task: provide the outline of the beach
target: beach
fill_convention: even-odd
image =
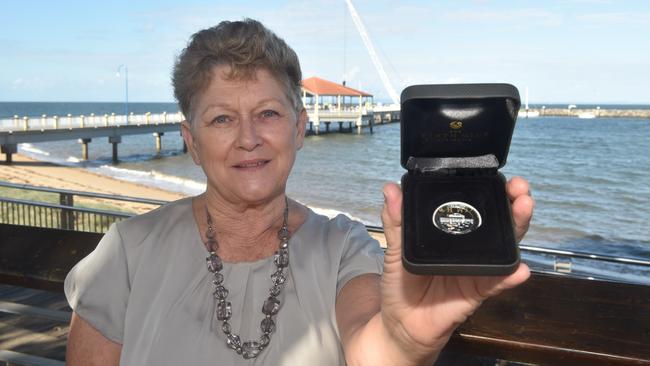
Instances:
[[[13,164],[0,166],[0,181],[52,188],[126,196],[169,201],[175,200],[185,197],[185,195],[135,183],[127,182],[94,173],[79,167],[70,167],[36,160],[16,153]],[[137,203],[115,201],[110,204],[117,206],[125,211],[136,213],[142,213],[150,210],[156,206]],[[88,199],[82,199],[82,201],[93,201]]]
[[[80,167],[66,166],[53,163],[40,161],[20,154],[15,154],[11,165],[0,165],[0,181],[44,187],[105,194],[136,197],[166,201],[173,201],[187,196],[186,194],[175,192],[131,182],[125,181],[94,173]],[[109,203],[122,211],[140,214],[155,208],[157,206],[145,204],[119,201],[112,201]],[[383,234],[369,233],[385,247],[385,239]],[[78,199],[81,203],[88,202],[99,202],[106,203],[106,200],[92,199]]]

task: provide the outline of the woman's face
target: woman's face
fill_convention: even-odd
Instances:
[[[193,106],[193,118],[192,125],[184,123],[182,127],[183,135],[194,162],[202,167],[208,179],[208,187],[230,202],[236,203],[259,204],[269,200],[284,192],[288,176],[294,162],[297,150],[302,147],[307,116],[304,110],[297,114],[282,85],[266,69],[258,69],[251,80],[230,80],[224,77],[231,67],[222,65],[213,68],[212,81],[206,90],[198,95]]]

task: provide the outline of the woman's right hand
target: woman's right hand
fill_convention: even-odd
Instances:
[[[526,264],[521,264],[513,274],[504,277],[486,276],[429,276],[415,275],[406,271],[402,264],[402,192],[396,184],[387,184],[384,188],[385,201],[382,216],[388,247],[385,253],[384,264],[384,272],[381,282],[381,319],[384,327],[403,354],[402,365],[410,358],[415,363],[435,358],[447,342],[455,328],[466,320],[480,305],[487,298],[496,295],[506,289],[514,287],[524,282],[531,275]],[[516,236],[520,241],[527,229],[532,215],[534,203],[528,192],[528,183],[521,178],[514,178],[506,187],[511,200]]]

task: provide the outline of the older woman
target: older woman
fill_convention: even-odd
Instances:
[[[246,364],[295,365],[419,365],[435,359],[453,331],[487,297],[523,282],[529,274],[525,264],[507,278],[428,277],[410,275],[401,266],[401,193],[398,186],[388,183],[384,188],[385,203],[382,215],[388,246],[385,256],[361,225],[342,216],[329,220],[285,196],[286,183],[297,153],[303,143],[307,116],[300,99],[301,72],[296,55],[281,39],[254,20],[227,22],[196,33],[180,56],[174,70],[174,92],[187,119],[182,126],[183,135],[194,162],[202,167],[207,177],[207,189],[202,195],[174,202],[149,213],[113,225],[94,251],[73,269],[66,280],[66,293],[74,313],[70,330],[67,359],[69,365],[225,365]],[[507,185],[519,238],[525,232],[534,206],[525,181],[517,177]]]

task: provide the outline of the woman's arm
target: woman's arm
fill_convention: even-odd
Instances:
[[[432,363],[447,342],[454,329],[476,310],[485,299],[524,282],[530,276],[526,264],[521,264],[515,273],[505,277],[455,276],[418,276],[405,271],[401,262],[401,211],[402,197],[399,187],[394,184],[387,184],[384,189],[385,201],[382,218],[388,246],[384,259],[384,273],[381,279],[376,275],[364,275],[353,279],[341,289],[336,302],[337,321],[348,365],[419,365]],[[506,187],[511,202],[517,240],[521,240],[527,229],[531,218],[534,202],[529,195],[527,182],[520,178],[513,178]]]
[[[105,337],[87,322],[75,313],[73,313],[68,338],[66,357],[66,366],[118,366],[122,347],[120,344],[113,342]]]
[[[380,291],[381,281],[380,276],[373,274],[365,274],[357,277],[349,281],[341,290],[336,302],[336,316],[341,339],[345,352],[346,364],[350,366],[363,365],[403,365],[418,364],[421,357],[411,354],[414,358],[414,362],[409,362],[408,357],[404,357],[405,351],[384,325],[380,315],[381,301]],[[437,356],[437,352],[426,352],[425,359],[430,359],[432,364]]]

